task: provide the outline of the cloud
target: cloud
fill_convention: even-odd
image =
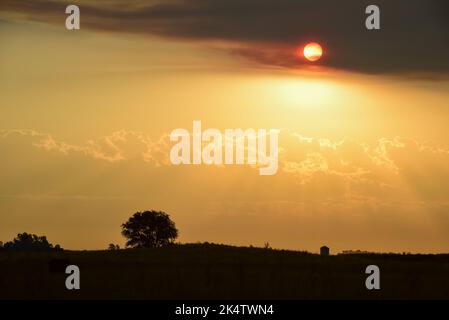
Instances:
[[[295,55],[296,48],[312,40],[321,42],[326,52],[320,63],[326,67],[366,73],[402,74],[408,77],[425,77],[435,79],[446,77],[449,72],[449,60],[446,55],[449,50],[449,21],[446,15],[449,10],[449,2],[442,0],[375,1],[381,11],[381,31],[369,31],[365,29],[365,8],[372,2],[365,0],[336,1],[326,0],[217,0],[152,1],[96,1],[79,1],[82,19],[82,30],[86,28],[98,30],[157,36],[187,41],[201,41],[207,43],[220,43],[220,48],[264,65],[295,69],[304,67],[304,62]],[[65,2],[46,0],[2,0],[0,7],[5,15],[18,14],[30,19],[63,25]]]
[[[442,146],[404,137],[382,138],[373,143],[348,138],[336,141],[326,138],[306,137],[296,132],[285,130],[280,133],[279,171],[276,176],[291,188],[298,188],[314,194],[324,194],[331,198],[356,197],[381,199],[385,201],[399,201],[412,197],[417,201],[444,201],[449,198],[447,183],[449,179],[449,149]],[[56,138],[49,134],[27,129],[18,130],[0,130],[0,149],[11,158],[26,152],[27,147],[58,154],[68,158],[80,159],[80,157],[111,163],[125,163],[134,167],[140,161],[139,169],[149,165],[154,169],[171,166],[169,158],[170,149],[174,143],[170,142],[168,135],[164,134],[154,140],[145,133],[127,130],[116,131],[109,135],[89,140],[80,144],[69,143]],[[192,170],[192,174],[204,174],[209,166],[181,166],[180,170]],[[220,166],[218,175],[225,179],[236,166]],[[257,167],[247,165],[243,174],[253,178],[257,173]],[[57,165],[61,160],[56,158],[51,162]],[[38,158],[38,154],[34,153],[31,157]],[[42,160],[42,166],[48,160]]]
[[[446,201],[449,197],[447,185],[449,178],[449,149],[442,146],[405,137],[383,138],[378,139],[376,143],[369,143],[352,139],[345,139],[338,141],[333,141],[326,139],[305,137],[297,133],[290,133],[289,149],[285,151],[281,158],[282,168],[285,173],[294,177],[299,184],[322,186],[324,182],[340,186],[345,185],[347,192],[353,196],[376,197],[384,201],[389,199],[397,201],[411,196],[417,200],[426,201]],[[284,137],[284,144],[288,138]],[[296,140],[296,144],[292,140]]]
[[[30,137],[32,146],[43,150],[57,152],[67,155],[75,153],[81,154],[96,159],[106,161],[111,163],[138,158],[155,166],[159,166],[169,163],[168,152],[163,151],[168,149],[169,140],[168,135],[162,135],[157,141],[153,142],[150,137],[140,132],[122,130],[114,132],[110,135],[86,141],[84,144],[80,145],[73,144],[58,140],[50,134],[40,132],[28,129],[18,129],[16,130],[0,130],[0,137],[5,139],[14,137],[15,136]]]

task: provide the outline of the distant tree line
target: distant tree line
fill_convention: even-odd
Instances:
[[[38,236],[34,234],[23,233],[19,233],[13,240],[5,243],[0,242],[0,250],[7,251],[40,251],[44,252],[53,251],[63,251],[59,244],[54,245],[50,243],[45,236]]]
[[[152,211],[137,212],[130,217],[126,222],[121,225],[122,230],[122,234],[127,240],[126,247],[133,248],[151,248],[167,246],[173,244],[178,236],[178,230],[168,214],[164,212],[151,210]],[[44,252],[53,251],[61,251],[63,250],[59,244],[54,245],[50,243],[45,236],[39,236],[25,232],[19,234],[11,241],[4,243],[0,242],[0,251],[40,251]],[[119,250],[121,246],[111,243],[108,247],[109,250]]]

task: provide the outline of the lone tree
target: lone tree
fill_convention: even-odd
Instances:
[[[3,246],[3,250],[22,251],[61,251],[63,250],[58,244],[54,246],[50,244],[45,236],[38,236],[34,234],[23,233],[19,233],[16,238],[9,242],[6,242]]]
[[[128,239],[125,246],[136,248],[149,248],[166,246],[172,243],[178,236],[178,231],[175,226],[175,224],[167,213],[160,211],[152,211],[137,212],[125,223],[122,224],[122,235]]]

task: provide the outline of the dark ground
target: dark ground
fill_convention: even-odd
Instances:
[[[180,245],[159,249],[104,251],[70,251],[46,253],[0,252],[0,299],[54,299],[251,299],[449,299],[449,255],[408,255],[378,254],[340,255],[325,257],[308,253],[202,244]],[[81,273],[81,290],[68,291],[65,287],[65,272],[56,259],[66,259],[62,264],[70,263],[79,266]],[[381,273],[381,290],[368,291],[365,287],[365,267],[371,264],[379,266]]]

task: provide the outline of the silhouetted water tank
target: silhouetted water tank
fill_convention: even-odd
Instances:
[[[329,256],[330,252],[330,251],[329,247],[325,246],[322,246],[320,249],[320,255],[323,256]]]

